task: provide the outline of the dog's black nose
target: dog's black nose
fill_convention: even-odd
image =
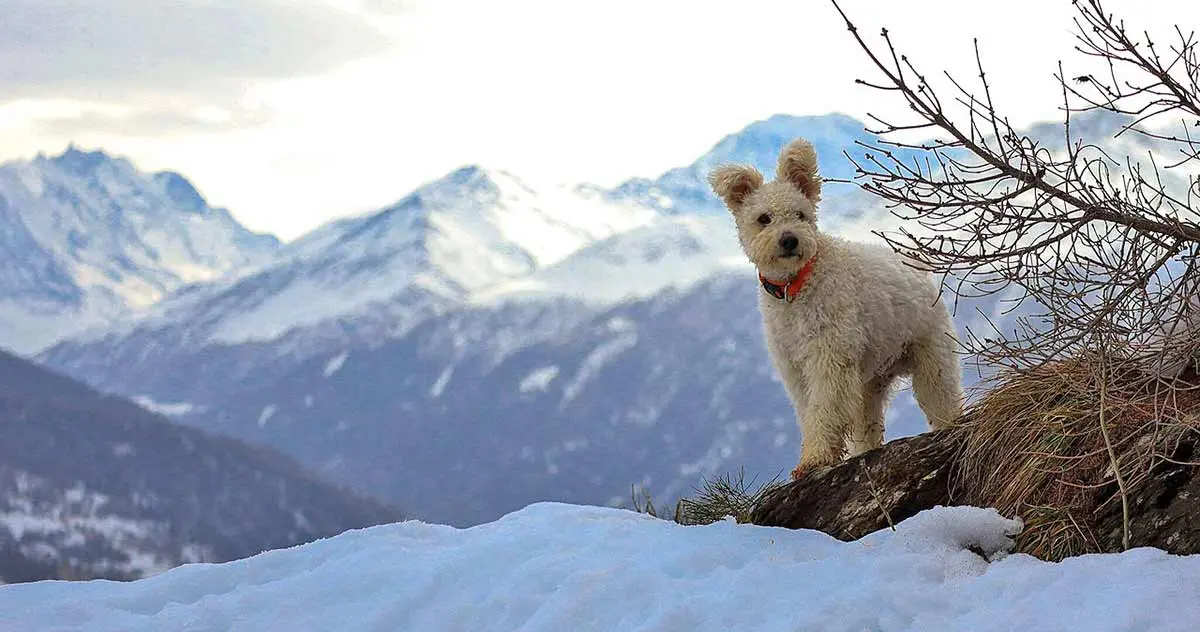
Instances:
[[[787,232],[782,234],[778,242],[779,246],[784,250],[790,252],[795,250],[799,245],[799,240],[794,234]]]

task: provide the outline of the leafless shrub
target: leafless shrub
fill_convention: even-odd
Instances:
[[[1042,128],[1020,132],[996,107],[976,41],[977,82],[973,87],[943,72],[948,98],[939,94],[924,73],[899,52],[885,28],[878,47],[868,43],[835,1],[852,35],[882,75],[882,80],[858,82],[903,100],[915,117],[913,121],[891,122],[872,117],[881,141],[866,146],[866,158],[856,160],[859,186],[889,203],[910,227],[882,236],[898,251],[940,274],[957,298],[999,294],[1016,313],[1012,330],[971,331],[964,343],[985,365],[1027,368],[1094,349],[1100,340],[1118,341],[1120,354],[1161,376],[1177,378],[1192,370],[1200,351],[1200,295],[1197,254],[1200,249],[1200,176],[1200,66],[1194,33],[1177,28],[1166,47],[1146,33],[1136,34],[1103,8],[1100,0],[1076,0],[1077,49],[1088,68],[1102,68],[1105,72],[1065,73],[1060,62],[1056,76],[1061,86],[1063,122],[1052,139]],[[1117,121],[1109,139],[1088,138],[1079,128],[1084,121]],[[904,142],[914,132],[926,132],[932,141]],[[1113,146],[1129,148],[1130,155],[1114,155]]]

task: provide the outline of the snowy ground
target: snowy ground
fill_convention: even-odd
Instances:
[[[1087,556],[1052,565],[1022,555],[1002,556],[990,563],[965,548],[974,544],[989,554],[1004,548],[1017,525],[988,510],[961,508],[932,510],[854,543],[842,543],[821,533],[721,523],[703,527],[686,527],[620,510],[546,503],[534,505],[489,524],[463,530],[411,521],[356,531],[326,540],[220,565],[191,564],[151,578],[127,584],[99,581],[83,583],[48,582],[0,587],[0,631],[337,630],[715,630],[912,631],[1075,630],[1179,631],[1200,629],[1200,557],[1173,557],[1155,549],[1138,549],[1119,555]]]

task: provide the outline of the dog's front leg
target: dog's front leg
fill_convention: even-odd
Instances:
[[[808,404],[808,386],[800,368],[789,361],[782,361],[778,360],[783,354],[775,354],[776,366],[785,389],[792,403],[802,435],[802,443],[807,434],[803,421],[803,416]]]
[[[815,468],[839,462],[844,457],[846,436],[863,413],[863,387],[857,367],[843,357],[828,354],[814,358],[804,368],[809,387],[806,405],[801,413],[802,447],[799,464],[793,474],[794,479]]]

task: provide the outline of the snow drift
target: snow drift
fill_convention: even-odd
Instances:
[[[844,543],[822,533],[723,523],[690,528],[623,510],[537,503],[489,524],[466,529],[407,522],[349,532],[330,539],[220,565],[191,564],[138,582],[39,583],[0,587],[0,630],[298,630],[819,630],[824,632],[872,630],[1156,630],[1194,630],[1200,622],[1200,603],[1193,597],[1200,578],[1200,559],[1170,556],[1155,549],[1137,549],[1118,555],[1083,556],[1052,565],[1024,555],[1002,555],[1019,524],[988,510],[958,507],[931,510],[856,542]]]

